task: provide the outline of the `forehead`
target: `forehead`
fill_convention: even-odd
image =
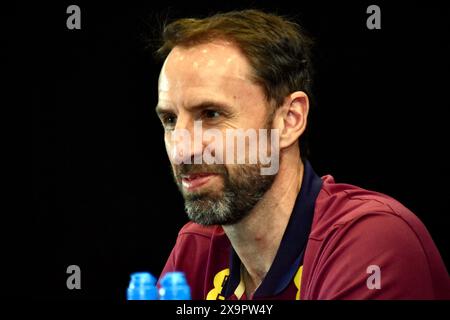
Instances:
[[[248,94],[248,91],[255,90],[256,85],[250,78],[250,66],[246,58],[236,45],[227,41],[216,41],[189,47],[184,47],[176,46],[170,53],[166,59],[161,71],[159,82],[159,89],[160,98],[165,99],[173,99],[182,98],[181,95],[192,95],[205,94],[214,92],[215,95],[237,95]]]

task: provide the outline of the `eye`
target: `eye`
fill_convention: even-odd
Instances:
[[[221,116],[221,113],[215,110],[205,110],[203,113],[204,117],[207,118],[212,119],[217,118]]]
[[[166,129],[170,129],[174,127],[176,123],[177,119],[177,117],[173,114],[164,114],[161,118],[162,123],[163,125]]]

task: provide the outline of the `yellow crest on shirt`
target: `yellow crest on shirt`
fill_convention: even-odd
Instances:
[[[225,298],[222,294],[223,287],[228,278],[231,270],[227,268],[220,271],[214,276],[213,283],[214,287],[209,291],[207,295],[206,300],[225,300]],[[300,266],[294,277],[294,284],[298,290],[295,300],[300,300],[301,286],[301,282],[302,272],[303,266]],[[243,289],[243,280],[235,291],[236,296],[240,299],[240,297],[245,290],[245,288]]]
[[[218,272],[214,277],[213,282],[214,288],[208,292],[206,299],[207,300],[225,300],[225,297],[221,294],[225,283],[228,278],[230,273],[230,269],[226,268]]]

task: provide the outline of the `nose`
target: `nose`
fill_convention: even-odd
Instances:
[[[201,121],[194,121],[186,117],[184,119],[179,116],[174,130],[172,130],[169,138],[168,151],[171,162],[175,164],[202,164],[203,147],[203,138]]]

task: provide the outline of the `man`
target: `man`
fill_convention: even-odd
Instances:
[[[182,228],[162,274],[171,271],[184,271],[194,299],[450,299],[449,277],[438,251],[422,223],[409,210],[388,196],[349,185],[335,183],[332,176],[318,177],[305,157],[303,136],[307,126],[311,80],[310,41],[297,24],[278,16],[254,10],[246,10],[215,15],[204,19],[181,19],[166,26],[163,36],[164,43],[158,52],[165,59],[159,79],[159,100],[156,110],[165,130],[165,142],[176,182],[185,200],[186,211],[191,221]],[[233,133],[240,130],[249,133],[239,147],[229,143]],[[243,158],[245,163],[235,161],[248,146],[250,151]],[[252,163],[250,153],[256,149],[261,157]],[[277,134],[269,136],[260,134],[265,129]],[[262,161],[267,150],[271,161]],[[275,170],[266,170],[276,162]]]

